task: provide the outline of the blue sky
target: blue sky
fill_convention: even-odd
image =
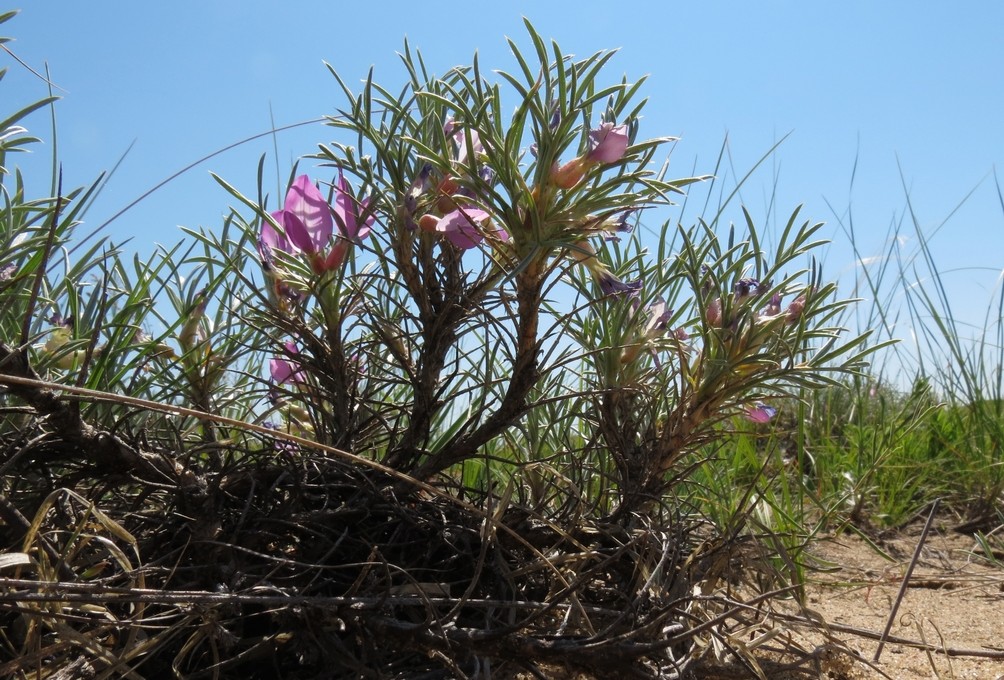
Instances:
[[[650,76],[644,92],[650,100],[640,134],[682,137],[672,154],[671,176],[711,172],[726,133],[734,171],[741,176],[784,135],[791,134],[741,192],[756,220],[764,221],[769,197],[776,188],[774,220],[782,222],[797,204],[807,218],[829,222],[825,232],[836,240],[824,263],[830,276],[852,271],[854,261],[836,220],[850,208],[866,256],[883,254],[889,226],[904,215],[907,185],[920,226],[934,230],[970,192],[974,193],[932,239],[959,315],[980,323],[1004,262],[1004,215],[992,173],[1004,160],[1004,42],[1004,3],[862,2],[669,3],[529,2],[461,3],[440,1],[347,3],[210,0],[161,3],[32,0],[0,33],[17,39],[7,46],[34,69],[48,68],[62,98],[56,108],[59,153],[66,187],[84,184],[114,165],[133,143],[115,176],[87,216],[87,232],[180,168],[222,147],[277,125],[286,125],[332,113],[342,104],[338,87],[321,62],[329,62],[348,82],[358,82],[374,66],[376,80],[394,89],[404,78],[396,56],[406,36],[436,74],[469,61],[476,50],[484,68],[512,68],[505,37],[528,47],[521,17],[528,16],[543,35],[556,39],[565,51],[580,55],[619,47],[608,78]],[[181,236],[177,226],[213,228],[227,211],[230,197],[209,177],[210,169],[252,194],[257,158],[265,153],[274,176],[274,140],[266,138],[221,155],[185,174],[113,222],[105,232],[117,242],[130,237],[141,252],[155,242],[172,244]],[[278,165],[284,179],[292,162],[333,137],[330,129],[316,124],[278,135]],[[44,96],[45,85],[1,52],[0,65],[10,69],[2,85],[4,111]],[[46,113],[29,119],[31,130],[49,144],[15,161],[28,173],[29,191],[45,192],[51,138]]]

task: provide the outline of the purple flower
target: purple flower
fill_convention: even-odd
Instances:
[[[549,122],[549,127],[552,131],[558,128],[561,121],[561,112],[560,103],[557,99],[550,101],[551,116]]]
[[[292,254],[302,253],[306,255],[314,271],[319,274],[339,267],[348,251],[351,240],[365,238],[369,233],[375,216],[361,217],[370,200],[357,202],[346,179],[340,174],[335,189],[335,207],[331,207],[307,175],[297,177],[288,190],[283,209],[270,213],[273,219],[282,229],[281,233],[268,221],[263,222],[259,239],[259,249],[265,269],[270,270],[273,265],[272,250],[278,250]],[[331,244],[337,220],[339,238]]]
[[[632,207],[623,211],[614,223],[614,228],[616,232],[625,233],[629,233],[633,231],[634,225],[629,223],[628,221],[631,216],[642,209],[638,207]]]
[[[626,152],[629,142],[628,127],[625,123],[617,126],[609,122],[605,122],[589,132],[590,150],[586,155],[586,160],[595,163],[614,163],[622,159]]]
[[[284,252],[291,253],[292,249],[287,239],[268,222],[264,221],[259,235],[258,246],[258,250],[261,257],[263,269],[267,272],[271,272],[274,268],[275,263],[275,259],[273,255],[273,250],[280,250]]]
[[[283,209],[272,213],[272,217],[283,228],[288,242],[275,232],[274,228],[266,222],[262,230],[262,241],[269,245],[274,242],[277,247],[287,252],[294,252],[289,247],[290,242],[297,251],[311,255],[319,253],[328,245],[332,235],[334,223],[331,210],[321,193],[306,175],[301,175],[295,179],[288,191]]]
[[[647,349],[654,361],[656,367],[660,367],[661,363],[657,350],[656,340],[669,332],[669,337],[676,342],[678,347],[690,338],[683,326],[671,331],[668,326],[674,312],[662,298],[657,298],[644,309],[639,311],[640,305],[635,299],[634,303],[637,314],[645,314],[645,324],[636,335],[636,342],[626,345],[620,358],[623,364],[631,363],[637,358],[642,349]]]
[[[271,378],[275,385],[280,385],[289,382],[297,383],[304,382],[305,378],[302,368],[299,362],[294,359],[289,359],[277,357],[273,357],[269,362],[269,367]],[[290,341],[283,344],[289,357],[295,357],[299,355],[299,351],[294,342]]]
[[[664,300],[658,297],[648,308],[648,319],[644,331],[645,338],[652,339],[664,333],[673,314],[673,310],[669,308]]]
[[[770,299],[765,307],[761,311],[759,316],[763,319],[769,319],[775,317],[780,314],[781,308],[780,308],[782,297],[780,293],[775,293]]]
[[[484,165],[478,171],[478,176],[485,184],[490,185],[494,184],[496,175],[495,171],[490,166]]]
[[[642,281],[627,282],[623,282],[611,272],[604,270],[597,275],[597,281],[604,295],[626,295],[630,298],[634,298],[639,295],[642,287]]]
[[[75,326],[74,317],[71,316],[65,317],[57,311],[45,319],[45,320],[55,326],[64,328],[69,330],[73,330]]]
[[[629,233],[633,231],[634,225],[628,222],[633,215],[644,208],[636,207],[632,207],[624,210],[607,219],[600,223],[599,228],[605,240],[620,240],[618,234],[623,233]]]
[[[0,281],[6,281],[12,279],[17,271],[17,267],[14,263],[10,263],[0,268]]]
[[[84,349],[62,354],[63,347],[72,340],[75,326],[75,321],[72,316],[64,317],[57,311],[45,319],[55,327],[51,329],[48,338],[43,348],[48,355],[60,355],[55,364],[58,368],[68,369],[72,368],[77,359],[85,354]]]
[[[700,268],[702,283],[701,288],[702,296],[705,297],[709,296],[714,288],[714,283],[710,267],[703,263]]]
[[[604,295],[621,295],[626,293],[629,298],[636,298],[640,293],[642,286],[641,281],[629,282],[623,282],[615,275],[597,258],[595,250],[588,241],[580,241],[569,249],[569,255],[572,259],[586,267],[592,277],[596,281]]]
[[[761,292],[761,284],[757,279],[751,278],[742,278],[734,286],[735,299],[738,301],[757,293]]]
[[[362,220],[360,214],[365,212],[371,198],[367,198],[360,202],[356,200],[348,182],[340,172],[339,177],[335,190],[335,198],[333,212],[341,235],[351,240],[362,239],[369,235],[375,216],[371,214]]]
[[[298,452],[299,446],[294,442],[281,438],[273,438],[272,443],[274,450],[279,453],[285,453],[290,454]],[[273,421],[266,421],[261,424],[266,429],[282,432],[285,428],[281,425]]]
[[[636,315],[643,313],[646,317],[645,324],[636,337],[637,341],[625,347],[621,356],[621,362],[625,364],[633,362],[643,348],[649,348],[658,367],[659,360],[653,346],[653,341],[667,331],[668,323],[674,311],[668,307],[665,301],[658,298],[642,311],[636,311]]]
[[[404,206],[409,216],[413,216],[418,208],[418,203],[421,196],[429,191],[431,185],[430,178],[433,169],[431,164],[425,163],[417,176],[410,185],[404,199]]]
[[[478,208],[466,207],[451,211],[438,220],[435,226],[435,231],[444,234],[452,244],[458,248],[466,250],[475,247],[484,240],[483,232],[490,220],[489,212]],[[497,238],[504,241],[509,240],[509,235],[504,229],[496,228],[495,233]]]
[[[766,405],[761,402],[756,403],[747,407],[744,414],[747,419],[755,423],[762,424],[766,423],[773,419],[777,413],[777,409],[773,407]]]

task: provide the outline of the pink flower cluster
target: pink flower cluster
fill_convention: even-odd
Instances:
[[[463,250],[472,249],[482,243],[487,235],[502,241],[509,241],[510,235],[503,227],[493,222],[491,214],[478,205],[473,192],[459,187],[458,177],[474,178],[478,176],[487,181],[491,179],[491,170],[479,165],[479,160],[486,152],[478,131],[465,129],[451,119],[444,125],[444,132],[453,145],[452,175],[448,174],[437,183],[430,180],[431,167],[426,166],[412,184],[406,198],[406,209],[411,224],[426,232],[440,234],[456,247]],[[624,158],[629,144],[628,126],[605,122],[589,132],[589,151],[560,167],[556,163],[551,172],[550,182],[560,188],[569,189],[576,185],[590,169],[599,165],[615,163]],[[431,190],[435,192],[428,211],[417,216],[419,197]]]
[[[289,254],[299,254],[307,259],[315,273],[320,274],[340,268],[353,241],[365,238],[370,232],[374,219],[373,214],[365,215],[369,200],[357,201],[347,180],[340,174],[334,190],[334,205],[329,205],[307,174],[297,177],[288,190],[283,208],[270,214],[276,225],[269,221],[263,221],[260,234],[259,250],[266,267],[271,267],[273,259],[272,250],[279,250]]]

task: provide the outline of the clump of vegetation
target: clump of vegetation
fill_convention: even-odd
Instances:
[[[630,230],[706,178],[668,179],[662,163],[668,139],[643,136],[639,82],[605,80],[609,51],[574,60],[528,26],[529,50],[510,42],[518,69],[486,76],[478,63],[435,77],[409,48],[404,49],[405,86],[385,88],[369,79],[357,93],[339,79],[347,104],[328,120],[338,141],[321,145],[310,174],[292,168],[281,206],[270,206],[263,189],[225,185],[238,205],[217,230],[189,232],[190,244],[131,260],[109,240],[75,241],[84,210],[99,185],[64,191],[57,177],[51,197],[30,199],[11,155],[33,142],[18,121],[52,100],[37,101],[0,123],[3,218],[0,227],[0,535],[3,544],[0,667],[10,677],[192,677],[490,677],[564,666],[601,674],[676,677],[715,652],[749,655],[740,638],[770,625],[770,600],[797,596],[809,489],[819,517],[860,519],[873,511],[865,492],[886,467],[882,452],[859,456],[852,491],[837,487],[841,474],[810,456],[820,440],[865,444],[870,426],[920,433],[932,405],[926,391],[882,406],[827,420],[846,382],[864,386],[865,358],[885,344],[842,329],[849,306],[813,259],[819,227],[793,213],[782,231],[766,239],[745,210],[740,226],[726,225],[721,212],[686,226],[667,219],[653,253]],[[777,422],[811,409],[786,440]],[[789,443],[801,474],[793,473],[781,442]],[[982,491],[992,509],[1000,485]]]

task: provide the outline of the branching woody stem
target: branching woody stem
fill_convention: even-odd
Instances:
[[[517,303],[517,343],[511,377],[505,394],[497,409],[473,431],[458,434],[436,455],[427,460],[411,473],[418,479],[425,479],[455,464],[474,456],[480,448],[502,432],[526,411],[528,397],[539,378],[538,362],[540,346],[538,340],[539,315],[544,279],[545,255],[537,255],[526,267],[515,276]]]

